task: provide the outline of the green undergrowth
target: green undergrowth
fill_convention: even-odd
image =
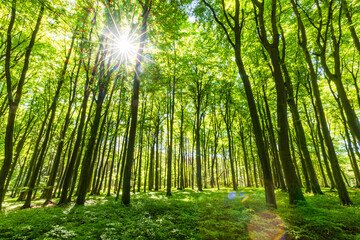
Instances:
[[[349,189],[349,193],[354,205],[347,207],[341,206],[337,197],[337,193],[324,188],[325,196],[316,196],[305,194],[306,202],[293,206],[288,205],[288,197],[286,192],[277,191],[276,196],[278,207],[277,211],[265,205],[264,189],[251,188],[239,189],[235,198],[231,200],[227,196],[233,190],[226,188],[219,190],[205,190],[200,193],[192,190],[178,191],[173,190],[173,196],[167,198],[164,192],[138,193],[132,195],[130,206],[126,206],[120,202],[115,202],[113,197],[95,196],[89,197],[85,206],[81,207],[71,205],[59,207],[55,206],[45,207],[40,207],[41,201],[35,201],[35,207],[31,209],[19,210],[21,204],[12,200],[6,200],[6,206],[7,212],[0,215],[0,239],[251,239],[360,239],[360,190]],[[250,197],[243,202],[239,195],[242,191]]]

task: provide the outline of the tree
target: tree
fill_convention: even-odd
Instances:
[[[147,27],[147,20],[149,16],[151,9],[152,4],[152,0],[145,0],[145,2],[139,1],[142,7],[142,22],[140,36],[140,44],[137,55],[136,59],[136,63],[134,77],[133,93],[131,103],[131,122],[129,136],[129,143],[127,151],[127,155],[124,176],[122,202],[127,205],[130,204],[130,190],[131,169],[133,161],[134,156],[134,152],[137,122],[138,108],[139,93],[140,81],[140,76],[141,72],[140,70],[141,64],[143,57],[143,53],[145,44]]]
[[[332,168],[336,185],[337,186],[340,200],[343,205],[348,205],[352,203],[350,199],[344,182],[342,178],[338,161],[336,154],[330,134],[328,128],[320,96],[320,93],[317,82],[317,76],[313,64],[312,58],[309,52],[308,48],[307,37],[304,25],[300,14],[298,10],[297,6],[293,0],[291,2],[295,15],[297,19],[297,23],[299,28],[299,44],[301,47],[307,64],[315,99],[315,105],[317,109],[319,116],[320,123],[329,155],[329,158]],[[320,37],[320,35],[317,36]]]
[[[275,82],[277,97],[277,121],[279,132],[278,136],[279,152],[280,158],[284,172],[285,179],[289,194],[289,200],[291,204],[295,203],[298,201],[304,201],[305,199],[302,193],[298,178],[294,177],[296,174],[294,166],[292,162],[289,145],[287,112],[287,101],[285,84],[282,73],[280,61],[279,44],[280,35],[279,35],[277,23],[277,0],[271,0],[271,32],[272,42],[271,44],[268,38],[267,31],[264,19],[264,5],[265,1],[260,2],[256,0],[251,0],[254,6],[256,26],[260,41],[270,57],[272,69],[272,74]]]
[[[16,16],[16,8],[17,0],[12,1],[11,15],[11,19],[8,27],[7,36],[6,58],[5,61],[5,71],[8,103],[9,107],[8,118],[6,130],[5,147],[5,158],[0,173],[0,210],[2,205],[3,197],[6,191],[4,187],[5,181],[9,171],[11,164],[13,156],[13,137],[14,125],[17,111],[21,98],[24,84],[29,65],[31,53],[38,33],[43,15],[44,14],[45,6],[41,3],[39,14],[37,18],[36,24],[31,36],[31,39],[25,53],[24,63],[19,80],[17,84],[17,88],[16,93],[14,98],[12,91],[12,78],[10,68],[10,60],[11,56],[12,42],[11,35],[15,20]]]
[[[242,42],[241,41],[241,35],[243,28],[245,19],[244,18],[244,11],[242,11],[242,15],[240,15],[240,4],[239,0],[235,0],[235,14],[233,19],[233,23],[230,22],[229,15],[226,10],[224,1],[222,1],[222,9],[227,23],[231,30],[234,35],[234,39],[233,41],[228,31],[223,22],[219,20],[215,11],[207,1],[203,0],[204,4],[210,9],[215,20],[221,27],[225,33],[229,43],[235,51],[235,56],[236,62],[241,78],[243,82],[249,107],[251,117],[253,124],[254,131],[258,153],[261,162],[264,179],[265,190],[266,194],[266,202],[276,207],[276,203],[273,184],[271,171],[269,161],[268,153],[266,152],[261,132],[261,128],[255,102],[248,75],[247,75],[242,58],[241,51]]]

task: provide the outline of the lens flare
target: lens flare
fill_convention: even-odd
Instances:
[[[242,199],[241,203],[242,201],[242,203],[246,201],[249,197],[250,196],[245,195]]]
[[[229,193],[228,197],[231,201],[232,200],[236,197],[236,192],[231,192],[232,193]]]

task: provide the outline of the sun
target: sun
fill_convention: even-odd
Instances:
[[[137,33],[137,29],[127,26],[119,26],[114,23],[112,28],[107,28],[105,35],[107,39],[105,50],[110,52],[109,58],[110,56],[117,67],[121,65],[127,68],[131,68],[134,63],[136,62],[136,58],[138,54],[138,50],[140,41],[140,37]]]
[[[128,37],[129,36],[123,35],[122,37],[121,35],[117,41],[116,45],[118,52],[122,55],[128,55],[133,47],[133,43],[131,41]]]
[[[124,62],[127,64],[132,62],[135,60],[137,53],[137,39],[131,34],[127,31],[122,31],[121,33],[116,36],[113,40],[113,47],[114,53],[119,60],[120,62]]]

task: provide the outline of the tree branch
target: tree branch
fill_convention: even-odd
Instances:
[[[6,39],[7,44],[6,49],[5,68],[5,72],[7,87],[7,91],[9,103],[11,104],[13,103],[12,86],[11,79],[10,64],[11,54],[12,36],[11,34],[13,26],[15,21],[16,13],[16,0],[14,0],[12,4],[11,17],[9,25],[7,32],[7,41]]]
[[[234,31],[234,28],[231,23],[227,15],[228,15],[225,8],[224,0],[222,0],[222,4],[223,12],[225,16],[226,20],[228,24],[232,31],[233,29]]]
[[[226,35],[229,42],[232,46],[234,49],[235,47],[235,45],[231,39],[231,38],[224,24],[220,21],[216,15],[214,8],[212,8],[210,4],[205,0],[202,0],[205,5],[210,9],[216,22],[222,27]]]

